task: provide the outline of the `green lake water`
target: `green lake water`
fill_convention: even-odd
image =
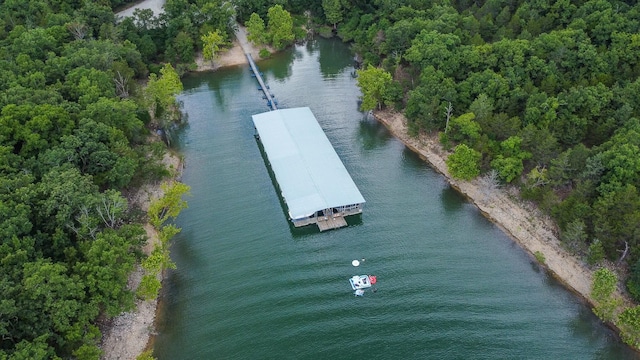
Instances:
[[[637,356],[593,316],[589,308],[542,270],[523,250],[447,184],[446,180],[396,139],[380,124],[358,111],[358,88],[352,75],[352,55],[344,44],[334,40],[315,40],[258,63],[281,108],[309,106],[366,200],[363,215],[350,219],[346,228],[321,233],[314,227],[292,229],[255,136],[250,115],[268,110],[247,65],[187,77],[182,99],[189,126],[181,131],[178,146],[187,161],[183,181],[192,187],[188,207],[176,221],[183,231],[174,238],[171,253],[178,267],[165,280],[154,352],[158,359],[632,359]],[[377,274],[376,292],[367,291],[364,297],[355,297],[347,279],[356,274]],[[357,269],[350,264],[353,258],[365,260]]]

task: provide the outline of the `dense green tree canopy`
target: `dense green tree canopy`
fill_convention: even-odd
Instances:
[[[247,36],[248,40],[258,45],[265,44],[267,41],[266,30],[264,20],[256,13],[252,13],[249,19],[245,24],[248,33]]]
[[[454,178],[465,180],[470,180],[476,177],[480,174],[479,164],[481,159],[481,154],[477,151],[464,144],[458,144],[454,151],[448,158],[446,163],[449,171]]]
[[[222,37],[217,30],[214,32],[210,32],[202,36],[201,39],[204,45],[203,50],[203,55],[204,59],[209,60],[213,62],[214,58],[218,55],[219,48],[223,41]]]
[[[328,22],[334,26],[335,29],[337,23],[341,22],[343,18],[342,12],[343,8],[341,0],[323,0],[322,5],[324,12],[326,18]]]
[[[392,80],[392,75],[382,69],[369,65],[366,69],[358,70],[357,73],[358,74],[357,83],[361,90],[362,94],[362,102],[359,108],[363,111],[368,111],[381,107],[385,99],[385,90],[389,88]]]
[[[294,39],[293,28],[293,21],[289,12],[283,9],[281,5],[276,5],[268,9],[268,23],[267,25],[268,35],[271,39],[271,44],[277,49],[281,49],[292,43]]]
[[[108,2],[60,1],[0,1],[0,185],[0,358],[64,358],[99,359],[100,330],[94,325],[99,316],[112,317],[133,306],[133,295],[127,288],[127,279],[136,262],[141,262],[141,248],[147,236],[121,192],[131,190],[133,184],[159,178],[164,173],[159,162],[162,152],[150,151],[158,147],[146,144],[149,133],[149,115],[136,84],[147,77],[150,66],[143,61],[157,57],[153,46],[144,47],[148,34],[127,41],[126,26],[136,27],[135,23],[125,21],[119,29]],[[161,72],[167,91],[156,91],[155,101],[165,108],[179,89],[179,80]],[[138,49],[145,49],[147,58],[143,57]],[[113,6],[121,5],[124,1],[112,1]]]

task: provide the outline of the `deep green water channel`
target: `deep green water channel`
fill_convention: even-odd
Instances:
[[[246,65],[186,78],[182,99],[189,124],[180,134],[179,146],[187,162],[183,181],[192,187],[188,207],[176,221],[183,231],[173,241],[172,255],[178,267],[166,280],[154,354],[160,359],[632,359],[636,356],[593,316],[589,308],[539,268],[523,250],[447,184],[446,180],[388,133],[382,125],[358,112],[358,89],[352,75],[352,57],[347,47],[338,41],[317,40],[258,63],[281,108],[309,105],[367,202],[362,215],[352,220],[347,228],[320,233],[316,228],[294,229],[288,223],[284,209],[255,137],[250,115],[268,110]],[[368,291],[364,297],[354,297],[347,278],[357,274],[377,274],[377,292]],[[365,258],[360,267],[352,267],[351,260]]]

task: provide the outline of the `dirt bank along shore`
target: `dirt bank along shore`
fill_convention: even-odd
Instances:
[[[134,310],[123,313],[113,319],[102,329],[103,333],[101,348],[103,352],[102,359],[109,360],[132,360],[139,356],[149,345],[155,330],[155,322],[158,298],[148,301],[137,299]],[[149,184],[140,188],[131,201],[130,205],[138,208],[146,213],[151,202],[164,195],[159,182],[158,184]],[[180,178],[183,164],[179,157],[173,154],[167,153],[163,159],[163,164],[174,173],[168,183]],[[154,227],[148,224],[144,226],[148,239],[142,251],[148,256],[160,242],[157,231]],[[129,277],[128,287],[132,292],[137,288],[144,274],[143,269],[138,265],[134,271]]]

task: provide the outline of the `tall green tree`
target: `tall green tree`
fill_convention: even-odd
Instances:
[[[248,40],[252,42],[257,45],[260,45],[266,43],[267,39],[264,20],[256,13],[252,13],[249,19],[245,24],[248,33],[247,36]]]
[[[52,105],[46,104],[34,106],[30,104],[17,105],[11,104],[4,107],[0,113],[0,145],[12,147],[14,153],[18,154],[26,158],[33,156],[49,148],[50,146],[58,144],[62,136],[70,134],[75,125],[71,115],[62,105]]]
[[[479,124],[475,121],[475,114],[471,113],[466,113],[452,119],[450,124],[449,133],[452,140],[459,142],[464,142],[473,145],[479,140],[481,133],[481,128]]]
[[[322,0],[322,7],[324,11],[325,17],[330,24],[332,24],[334,29],[336,29],[337,23],[341,22],[343,18],[342,11],[342,4],[341,0]]]
[[[454,178],[465,180],[470,180],[476,177],[480,174],[480,170],[479,166],[482,155],[477,151],[464,144],[460,144],[455,147],[454,151],[446,160],[447,167],[449,171]]]
[[[640,231],[637,226],[640,222],[640,197],[636,187],[631,184],[626,184],[615,189],[598,198],[594,205],[594,228],[596,237],[601,239],[605,251],[610,259],[619,259],[627,246],[635,248],[640,244]]]
[[[509,183],[521,175],[524,169],[523,160],[530,158],[531,154],[521,149],[522,139],[517,136],[513,136],[500,143],[500,152],[491,163],[491,167],[497,171],[501,179],[508,183]]]
[[[171,127],[181,119],[181,114],[179,110],[179,105],[176,100],[176,95],[183,90],[183,86],[177,73],[171,64],[165,64],[160,71],[161,75],[159,78],[156,74],[151,74],[145,91],[145,98],[151,117],[155,122],[160,130],[164,131],[165,137],[165,141],[170,145],[171,133]]]
[[[636,306],[625,309],[619,316],[617,324],[621,329],[621,335],[624,342],[635,348],[640,348],[640,306]]]
[[[282,49],[292,43],[294,39],[293,26],[293,19],[288,11],[284,10],[282,6],[278,4],[268,9],[268,33],[270,37],[272,45],[277,49]]]
[[[456,73],[462,60],[458,54],[459,46],[461,42],[458,36],[451,34],[443,34],[436,31],[431,31],[423,30],[413,41],[411,46],[407,51],[405,57],[410,63],[418,65],[421,67],[433,66],[435,69],[443,72],[445,76],[451,76]]]
[[[17,323],[17,328],[12,330],[21,335],[34,334],[38,336],[46,336],[48,343],[57,344],[62,347],[67,343],[67,334],[72,331],[79,316],[83,316],[87,310],[83,303],[86,295],[82,287],[83,281],[76,276],[69,276],[69,270],[63,263],[51,261],[47,259],[40,259],[34,262],[25,263],[20,288],[19,303],[21,310]]]
[[[189,193],[190,187],[182,183],[175,182],[171,184],[163,183],[162,188],[164,195],[159,199],[151,204],[149,208],[148,213],[151,222],[156,228],[160,228],[165,222],[171,218],[175,218],[180,212],[182,210],[187,207],[187,203],[182,198],[183,195]]]
[[[187,63],[192,63],[195,58],[195,43],[191,35],[184,31],[180,31],[173,37],[167,41],[165,56],[174,64]]]
[[[223,45],[223,39],[218,30],[208,33],[202,36],[201,40],[203,44],[203,56],[205,60],[209,60],[213,63],[214,58],[218,55],[219,48],[222,43]]]
[[[362,102],[360,106],[360,111],[367,111],[375,109],[381,109],[385,99],[385,90],[390,87],[392,80],[391,74],[380,68],[373,67],[371,64],[365,69],[357,70],[357,84],[362,93]]]
[[[606,268],[600,268],[594,272],[592,285],[591,296],[594,300],[596,304],[593,310],[598,317],[605,321],[615,321],[615,313],[621,304],[621,300],[613,296],[615,291],[618,279],[615,273]]]

